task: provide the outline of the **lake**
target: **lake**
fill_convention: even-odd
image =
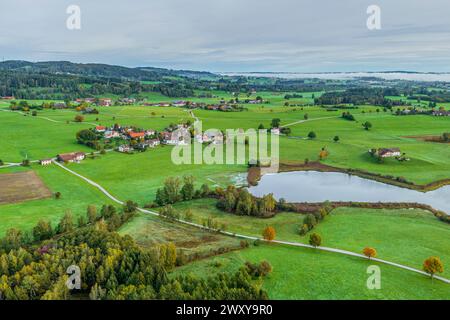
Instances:
[[[396,72],[339,72],[329,73],[325,72],[321,73],[299,73],[293,72],[267,73],[259,72],[261,73],[241,72],[226,72],[221,74],[231,76],[261,77],[289,79],[313,79],[311,78],[319,79],[342,80],[352,80],[367,77],[374,77],[386,80],[398,80],[421,81],[432,82],[437,81],[450,82],[450,73],[418,73]]]
[[[283,198],[289,202],[322,202],[327,200],[332,201],[375,202],[413,202],[426,204],[450,214],[450,186],[444,186],[439,189],[425,193],[395,186],[342,173],[309,171],[298,171],[264,175],[257,186],[248,188],[252,194],[259,197],[269,193],[273,193],[274,197],[278,199]]]

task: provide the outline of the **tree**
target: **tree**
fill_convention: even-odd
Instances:
[[[184,183],[183,187],[181,189],[181,195],[184,201],[185,200],[186,201],[194,199],[193,198],[195,193],[195,189],[194,184],[195,179],[194,177],[190,175],[191,176],[185,176],[183,177]]]
[[[334,136],[333,141],[335,142],[339,142],[340,139],[339,136]]]
[[[274,228],[270,226],[267,226],[263,231],[263,233],[262,234],[264,239],[270,241],[274,240],[276,235],[276,232]]]
[[[20,230],[13,228],[7,230],[6,235],[2,240],[1,243],[3,248],[4,248],[8,251],[14,249],[18,249],[22,244],[22,233]]]
[[[45,220],[40,220],[37,224],[33,229],[33,237],[35,241],[40,241],[52,238],[53,232],[50,222]]]
[[[313,139],[316,138],[316,133],[313,131],[312,131],[308,133],[308,137],[309,139]]]
[[[368,130],[372,128],[372,124],[368,121],[364,122],[362,125],[366,131],[367,130]]]
[[[74,121],[77,122],[82,122],[84,121],[84,117],[81,115],[77,115],[74,117]]]
[[[96,134],[91,130],[87,129],[85,129],[78,132],[77,131],[76,137],[77,141],[81,144],[89,145],[93,145],[98,139]]]
[[[310,229],[314,228],[317,224],[317,220],[315,216],[312,214],[307,214],[303,221],[303,224],[306,224],[309,228]]]
[[[57,199],[57,200],[61,198],[61,193],[59,192],[55,192],[54,195],[55,199]]]
[[[95,205],[89,205],[87,208],[87,217],[88,221],[90,224],[94,224],[97,220],[97,209]]]
[[[315,247],[319,247],[321,245],[322,241],[320,234],[314,233],[312,235],[311,233],[309,240],[309,244]]]
[[[56,229],[59,234],[68,232],[73,231],[74,228],[73,217],[72,213],[69,211],[67,211],[63,217],[61,219]]]
[[[278,118],[273,118],[275,119],[272,119],[271,123],[271,127],[274,128],[278,128],[281,122],[282,121]]]
[[[123,211],[123,212],[128,213],[132,213],[136,212],[137,208],[138,208],[138,204],[130,200],[129,200],[124,204]]]
[[[307,113],[305,113],[304,118],[304,120],[308,120],[309,117]]]
[[[264,125],[263,124],[259,124],[258,129],[259,130],[263,130],[264,129]]]
[[[429,258],[425,260],[423,266],[423,270],[431,276],[431,280],[433,277],[436,273],[442,273],[444,270],[444,266],[442,262],[439,257],[429,257]]]
[[[375,257],[377,256],[377,252],[376,249],[375,249],[371,247],[367,247],[363,249],[363,254],[370,259]]]

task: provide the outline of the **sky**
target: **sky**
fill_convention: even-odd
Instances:
[[[221,72],[249,72],[253,71],[286,72],[324,72],[401,70],[431,72],[450,72],[450,0],[191,0],[0,0],[0,60],[50,61],[59,60],[115,64],[127,66],[148,66]],[[66,11],[70,5],[78,5],[81,11],[81,30],[70,30],[65,26],[69,15]],[[368,18],[367,9],[369,5],[378,5],[380,9],[381,30],[369,30],[366,24]]]

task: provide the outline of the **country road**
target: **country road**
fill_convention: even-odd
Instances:
[[[277,240],[270,241],[257,237],[251,236],[225,231],[212,229],[196,223],[186,221],[179,219],[175,219],[177,222],[188,225],[205,230],[216,232],[226,235],[245,239],[262,241],[284,245],[299,247],[336,253],[349,256],[357,257],[365,260],[369,260],[366,256],[354,252],[328,247],[315,247],[307,244]],[[85,181],[98,189],[110,199],[123,206],[124,202],[111,195],[107,190],[97,183],[68,168],[62,164],[54,160],[53,161],[54,164]],[[400,268],[406,270],[414,272],[423,275],[430,277],[426,272],[417,269],[393,262],[376,258],[371,258],[371,261],[373,261]],[[157,212],[141,208],[137,208],[138,211],[156,216],[160,216],[161,215]],[[450,280],[446,278],[438,276],[434,276],[433,278],[441,281],[450,284]]]

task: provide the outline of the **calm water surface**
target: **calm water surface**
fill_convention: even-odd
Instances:
[[[254,196],[261,196],[269,193],[273,193],[276,199],[284,198],[289,202],[322,202],[327,200],[334,201],[377,202],[415,202],[429,205],[436,209],[443,211],[450,215],[450,186],[445,186],[439,189],[425,193],[413,190],[398,187],[342,173],[307,171],[300,172],[290,172],[264,175],[258,185],[248,189]]]

